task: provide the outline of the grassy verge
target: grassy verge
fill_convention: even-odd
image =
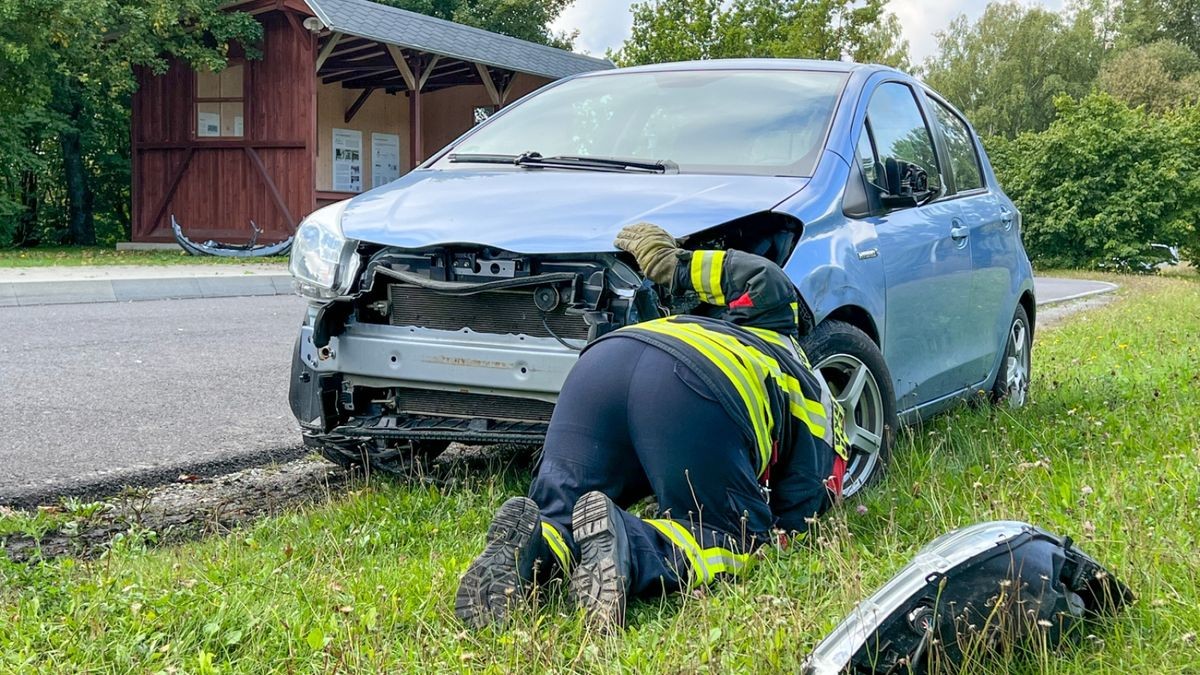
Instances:
[[[827,516],[818,546],[770,557],[743,583],[718,585],[704,594],[638,603],[625,633],[612,639],[587,633],[555,587],[546,590],[542,613],[523,615],[509,631],[466,632],[453,620],[453,595],[458,576],[479,547],[493,508],[528,484],[523,470],[450,469],[449,482],[373,482],[342,496],[329,506],[266,520],[224,537],[166,549],[146,548],[137,535],[116,541],[108,555],[93,561],[61,560],[32,565],[0,562],[0,670],[59,672],[311,672],[348,671],[391,672],[795,671],[806,653],[861,597],[877,588],[925,543],[945,530],[985,519],[1024,519],[1076,537],[1082,547],[1115,570],[1140,596],[1136,604],[1074,649],[991,666],[995,672],[1119,673],[1199,672],[1200,512],[1200,373],[1200,282],[1194,279],[1122,279],[1122,299],[1037,336],[1033,403],[1022,411],[961,409],[911,433],[898,447],[892,472],[870,495]]]
[[[191,256],[182,250],[162,251],[123,251],[102,247],[41,247],[29,249],[0,249],[0,268],[62,266],[84,266],[135,265],[160,266],[180,264],[286,264],[286,257],[278,256],[266,258],[232,259],[209,256]]]

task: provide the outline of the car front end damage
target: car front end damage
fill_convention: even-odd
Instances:
[[[660,315],[659,300],[652,287],[614,253],[523,255],[481,246],[442,245],[416,250],[347,242],[354,250],[329,257],[355,276],[332,289],[305,288],[304,273],[297,274],[297,288],[311,299],[296,348],[290,394],[292,409],[310,443],[335,442],[363,453],[387,453],[416,442],[507,442],[535,444],[542,442],[559,389],[580,351],[590,341],[617,328]]]

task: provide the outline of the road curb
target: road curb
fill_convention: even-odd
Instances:
[[[0,307],[19,307],[43,305],[118,302],[175,299],[286,295],[293,294],[290,275],[282,273],[238,276],[201,276],[124,279],[97,279],[0,282]]]
[[[1037,307],[1049,306],[1081,299],[1098,295],[1106,294],[1114,292],[1120,288],[1120,286],[1111,282],[1090,281],[1089,283],[1100,284],[1104,287],[1093,289],[1065,296],[1052,298],[1043,300],[1039,299],[1037,303]]]

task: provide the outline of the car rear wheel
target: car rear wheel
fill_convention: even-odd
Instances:
[[[850,455],[843,484],[843,496],[850,497],[880,478],[889,460],[898,423],[895,398],[890,373],[878,347],[861,329],[841,321],[831,320],[823,323],[804,339],[805,350],[815,369],[822,374],[845,413],[845,429],[850,445]]]
[[[1031,379],[1031,365],[1032,333],[1027,313],[1023,307],[1018,304],[1006,338],[1005,350],[991,394],[993,402],[998,403],[1006,402],[1010,408],[1016,409],[1024,406],[1028,399],[1028,392]]]

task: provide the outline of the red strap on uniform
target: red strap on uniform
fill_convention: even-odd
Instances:
[[[773,467],[778,460],[779,456],[778,449],[778,440],[774,440],[772,446],[772,451],[770,459],[768,463],[760,477],[760,483],[765,486],[769,485],[771,468]]]
[[[842,496],[844,480],[847,464],[845,459],[840,455],[835,453],[832,474],[826,481],[826,485],[837,498]]]
[[[753,301],[748,293],[743,293],[743,294],[728,304],[728,307],[732,309],[743,308],[750,308],[754,306]]]

